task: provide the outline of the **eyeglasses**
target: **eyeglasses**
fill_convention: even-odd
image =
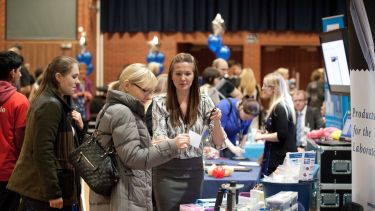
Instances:
[[[145,95],[149,95],[154,93],[153,92],[152,90],[146,90],[144,89],[138,85],[134,83],[131,83],[140,89]]]

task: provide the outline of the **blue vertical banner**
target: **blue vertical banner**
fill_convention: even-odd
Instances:
[[[337,95],[330,93],[328,86],[327,80],[325,80],[325,94],[326,114],[325,119],[326,117],[326,127],[334,127],[339,129],[343,129],[345,117],[350,110],[350,105],[349,96],[345,96]],[[344,22],[344,15],[338,15],[334,16],[322,18],[322,22],[323,32],[339,29],[345,27]]]

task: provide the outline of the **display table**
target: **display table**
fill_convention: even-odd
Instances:
[[[203,187],[202,198],[215,198],[218,190],[222,183],[229,183],[229,181],[236,181],[238,185],[239,184],[243,184],[245,186],[237,191],[240,192],[249,192],[255,185],[258,181],[260,176],[261,167],[259,166],[249,166],[252,170],[247,172],[242,172],[234,171],[232,175],[231,176],[218,179],[209,176],[205,172]],[[210,160],[207,162],[218,163],[225,163],[225,165],[236,165],[241,161],[236,161],[224,159],[220,159],[216,160]]]

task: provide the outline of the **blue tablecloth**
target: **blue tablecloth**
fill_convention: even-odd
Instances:
[[[246,172],[241,172],[235,171],[231,176],[218,179],[209,176],[205,172],[203,187],[202,198],[215,198],[218,190],[222,183],[229,183],[229,181],[236,181],[238,185],[239,184],[243,184],[245,186],[237,191],[240,192],[249,192],[255,185],[258,182],[261,168],[256,166],[251,166],[252,171]],[[219,160],[211,160],[208,162],[219,163],[225,163],[225,165],[235,165],[239,163],[241,161],[238,161],[218,159]]]

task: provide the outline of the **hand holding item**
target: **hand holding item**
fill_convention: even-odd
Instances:
[[[189,134],[179,134],[174,138],[176,139],[174,139],[178,149],[186,149],[190,143],[190,139]]]
[[[232,146],[234,147],[230,148],[230,152],[231,150],[237,157],[241,157],[244,151],[242,148],[237,146]]]
[[[261,130],[257,130],[254,136],[254,140],[256,141],[264,139],[263,138],[263,136],[262,136],[265,132]]]
[[[168,138],[166,136],[160,135],[162,136],[158,136],[152,140],[152,144],[155,145],[156,145],[166,140]]]
[[[222,114],[220,109],[219,108],[215,108],[211,111],[210,120],[214,122],[214,125],[219,125],[222,123],[220,122]]]
[[[52,208],[62,209],[63,207],[63,199],[61,196],[60,198],[54,199],[49,200],[49,206]]]
[[[227,140],[226,138],[225,143],[230,151],[235,154],[235,155],[239,157],[243,155],[241,154],[245,151],[243,149],[237,146],[233,145],[233,144],[228,138]]]
[[[74,110],[71,112],[72,118],[75,122],[78,127],[82,130],[84,126],[83,121],[81,115],[78,111]]]

